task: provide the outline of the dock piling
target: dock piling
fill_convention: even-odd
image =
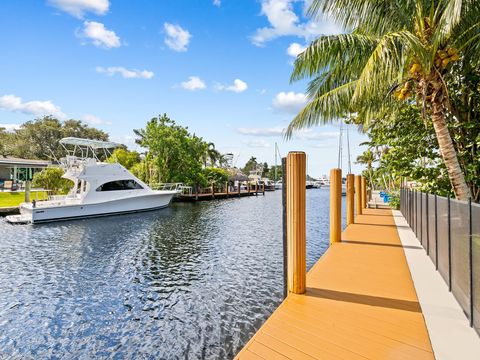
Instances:
[[[356,215],[362,215],[362,208],[361,189],[361,177],[360,175],[356,175],[355,178],[355,200]]]
[[[361,176],[361,192],[362,204],[362,208],[367,208],[367,195],[366,182],[366,178],[363,176]]]
[[[287,189],[286,194],[287,224],[287,245],[288,267],[288,290],[293,293],[298,294],[303,294],[306,290],[306,154],[303,152],[289,152],[287,158]]]
[[[31,181],[29,180],[27,180],[25,184],[25,201],[26,203],[30,202],[31,186]]]
[[[331,170],[330,175],[330,244],[336,243],[341,241],[341,203],[342,181],[342,174],[341,169],[336,168]]]
[[[354,181],[355,177],[354,174],[347,174],[346,179],[346,215],[347,225],[353,224],[354,222],[354,191],[355,193],[354,185]]]

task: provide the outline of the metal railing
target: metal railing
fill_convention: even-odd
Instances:
[[[480,334],[480,205],[469,201],[462,201],[407,189],[402,189],[400,193],[400,210],[439,272],[444,279],[469,320],[472,327]]]

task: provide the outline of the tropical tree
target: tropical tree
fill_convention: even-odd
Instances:
[[[126,149],[122,148],[117,148],[107,160],[107,161],[112,163],[117,162],[126,168],[129,169],[133,168],[136,165],[141,163],[140,156],[139,152],[134,151],[130,151]],[[139,171],[138,165],[136,170]]]
[[[476,67],[480,58],[480,2],[475,0],[407,0],[391,2],[364,0],[313,0],[309,10],[310,15],[328,14],[346,29],[354,29],[348,33],[320,37],[298,56],[292,76],[292,81],[313,77],[308,87],[309,102],[291,123],[287,130],[287,135],[291,135],[294,130],[335,120],[354,112],[366,124],[391,107],[394,101],[416,103],[421,107],[424,119],[432,122],[442,158],[447,170],[452,187],[458,199],[466,199],[471,196],[447,122],[459,114],[450,101],[448,79],[452,65],[458,62]]]
[[[243,172],[243,173],[247,174],[252,170],[254,170],[257,166],[258,165],[256,157],[252,156],[247,162],[242,170]]]
[[[207,184],[203,170],[203,161],[207,146],[207,143],[197,136],[190,134],[187,128],[179,125],[165,114],[164,115],[153,118],[148,122],[145,128],[134,131],[137,136],[137,143],[148,150],[144,163],[146,170],[136,169],[137,173],[143,173],[148,179],[148,183],[161,182],[182,182],[191,185],[202,185]]]
[[[206,168],[207,164],[207,160],[209,160],[211,166],[214,167],[216,163],[220,160],[221,156],[220,152],[215,148],[215,144],[211,142],[209,142],[206,146],[206,150],[204,158],[205,166]]]
[[[6,131],[6,129],[2,127],[0,127],[0,156],[7,156],[12,154],[14,150],[12,146],[14,143],[14,134],[11,132]]]
[[[357,157],[356,163],[363,164],[367,166],[367,172],[370,184],[371,187],[374,188],[373,173],[373,164],[376,160],[375,154],[374,153],[371,149],[367,149],[367,150]]]
[[[45,117],[26,122],[21,125],[19,129],[14,130],[13,136],[10,137],[14,144],[11,153],[14,156],[22,158],[53,160],[59,159],[67,154],[65,150],[58,141],[65,137],[78,137],[99,140],[108,140],[108,134],[101,130],[91,127],[84,123],[78,120],[68,120],[62,121],[50,116]]]

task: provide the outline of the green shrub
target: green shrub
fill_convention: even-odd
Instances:
[[[209,185],[213,183],[219,187],[223,187],[224,185],[228,180],[229,175],[228,174],[227,170],[220,168],[218,168],[208,167],[204,169],[204,174],[206,181]]]
[[[393,191],[388,194],[389,196],[389,200],[390,206],[392,209],[399,210],[400,208],[400,195],[399,191],[395,190],[396,191]]]
[[[39,172],[34,175],[32,183],[34,187],[41,188],[48,190],[51,190],[53,194],[67,194],[69,190],[73,187],[73,182],[67,179],[61,178],[64,172],[61,168],[55,167],[49,167]]]

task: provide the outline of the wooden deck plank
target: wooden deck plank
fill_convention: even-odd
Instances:
[[[247,344],[237,357],[243,359],[248,352],[267,358],[281,354],[290,359],[305,359],[430,359],[434,358],[425,323],[391,211],[380,209],[365,209],[363,215],[357,216],[355,224],[350,225],[342,234],[342,243],[333,244],[307,275],[307,293],[302,295],[290,294]]]

